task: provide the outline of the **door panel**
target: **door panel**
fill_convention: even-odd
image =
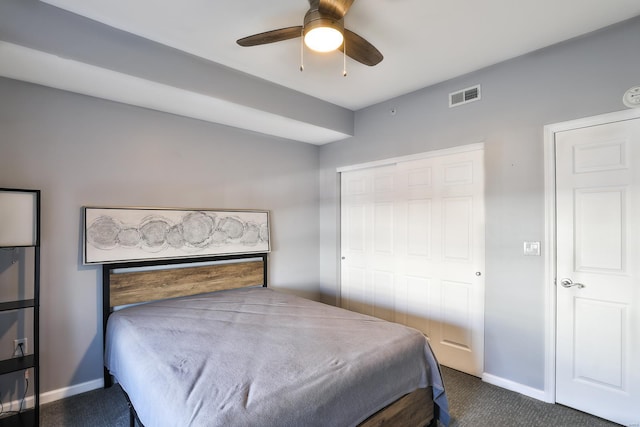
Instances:
[[[443,345],[466,351],[472,351],[472,343],[470,319],[470,307],[471,305],[470,284],[457,282],[443,281],[442,287],[443,287],[442,309],[443,313],[442,342]]]
[[[373,316],[390,321],[395,321],[395,304],[394,281],[394,275],[392,271],[373,271],[373,278],[372,282],[373,286]]]
[[[408,256],[425,257],[430,258],[430,249],[432,245],[431,240],[431,230],[432,204],[430,199],[423,199],[421,200],[411,200],[407,202],[407,243],[406,252]]]
[[[561,132],[555,134],[556,152],[557,243],[556,401],[625,425],[640,422],[640,355],[640,214],[640,118]]]
[[[628,344],[623,333],[624,326],[628,322],[625,313],[629,305],[606,302],[577,297],[575,301],[575,366],[575,376],[578,380],[588,382],[595,386],[604,386],[618,391],[623,390],[623,380],[625,376],[624,359],[622,350]],[[607,351],[601,351],[602,347],[607,348]]]
[[[349,232],[347,242],[349,252],[357,252],[363,255],[365,248],[365,205],[358,203],[348,207],[346,215],[346,220],[347,218]]]
[[[575,190],[575,270],[585,272],[624,273],[625,246],[624,242],[626,234],[625,226],[626,222],[624,207],[626,193],[625,188],[617,188],[587,188]]]
[[[405,307],[406,320],[400,322],[409,326],[423,331],[427,336],[431,336],[431,314],[432,310],[431,305],[431,278],[425,277],[416,277],[406,276],[405,279],[407,283],[406,287],[407,297],[405,305],[399,305],[399,307]]]
[[[350,285],[341,289],[342,307],[368,315],[377,315],[383,318],[390,318],[395,304],[393,278],[392,272],[394,243],[392,234],[393,208],[394,167],[382,167],[369,170],[357,171],[343,175],[342,183],[341,244],[343,257],[348,256],[348,262],[343,262],[341,271],[342,281]]]
[[[342,295],[343,307],[353,311],[365,314],[372,314],[369,309],[370,305],[367,301],[368,296],[366,290],[365,292],[366,282],[365,275],[366,273],[364,268],[350,267],[343,270],[343,277],[350,285],[346,290],[345,288]]]
[[[443,200],[443,212],[442,216],[443,228],[443,259],[451,261],[469,261],[471,253],[473,252],[471,235],[473,214],[471,210],[472,206],[472,198],[447,198]]]
[[[374,203],[374,222],[373,227],[374,249],[375,253],[380,254],[389,255],[393,255],[393,204],[392,202]]]

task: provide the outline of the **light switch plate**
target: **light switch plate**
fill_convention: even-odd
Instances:
[[[540,256],[540,242],[525,241],[524,244],[524,251],[523,251],[525,256]]]

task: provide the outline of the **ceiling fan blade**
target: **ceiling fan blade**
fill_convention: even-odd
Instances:
[[[252,35],[237,40],[237,44],[241,46],[246,47],[267,44],[292,39],[301,36],[303,27],[301,26],[295,26],[291,27],[283,28]]]
[[[337,19],[341,19],[346,15],[354,1],[355,0],[316,0],[310,2],[313,8],[313,2],[318,2],[318,11],[323,14],[327,14],[336,17]]]
[[[375,66],[383,60],[383,56],[379,50],[366,40],[357,34],[345,28],[344,33],[345,43],[339,49],[344,52],[344,47],[346,44],[346,55],[359,62],[365,65],[371,66]]]

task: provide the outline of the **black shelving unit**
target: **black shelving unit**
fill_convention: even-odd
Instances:
[[[0,188],[0,194],[20,194],[32,195],[34,199],[33,241],[25,244],[21,243],[13,245],[2,243],[2,236],[0,236],[0,248],[33,248],[33,264],[34,268],[33,275],[33,297],[28,299],[20,299],[13,301],[0,302],[0,312],[15,311],[25,311],[24,316],[28,315],[26,310],[33,309],[33,329],[32,333],[33,341],[31,345],[32,351],[25,355],[4,360],[0,360],[0,376],[16,372],[32,370],[33,374],[29,376],[30,389],[33,394],[34,406],[9,415],[0,417],[0,427],[30,427],[39,425],[39,303],[40,271],[40,190],[31,190]],[[3,204],[2,209],[9,208]]]

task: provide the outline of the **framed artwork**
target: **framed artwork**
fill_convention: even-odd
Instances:
[[[269,212],[256,210],[220,210],[156,208],[84,207],[84,219],[83,260],[84,264],[108,263],[173,258],[238,254],[263,253],[270,252]]]

